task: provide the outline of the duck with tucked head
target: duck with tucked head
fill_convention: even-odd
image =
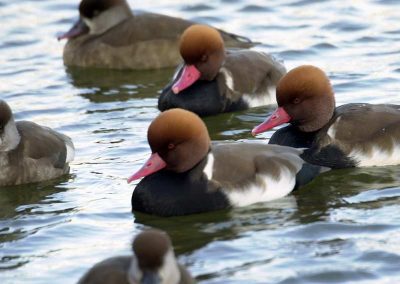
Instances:
[[[179,67],[171,82],[162,92],[159,98],[158,107],[161,111],[177,107],[189,110],[201,116],[211,115],[226,112],[246,109],[252,107],[270,104],[276,104],[275,95],[275,87],[280,78],[286,73],[285,67],[271,56],[262,52],[250,50],[226,50],[223,39],[219,33],[211,27],[203,25],[193,25],[183,33],[180,43],[180,53],[184,61],[183,65]]]
[[[14,185],[38,182],[53,179],[61,176],[69,172],[69,162],[73,160],[74,156],[74,146],[70,138],[47,127],[41,126],[33,122],[27,121],[21,121],[15,122],[13,116],[12,111],[8,104],[4,101],[0,100],[0,186]]]
[[[356,103],[346,104],[335,108],[334,91],[327,76],[321,69],[308,65],[295,68],[287,73],[280,81],[277,87],[277,97],[278,109],[261,124],[253,129],[252,133],[255,135],[266,131],[284,123],[290,123],[290,125],[276,131],[270,139],[270,144],[276,144],[294,147],[302,147],[309,148],[301,155],[303,159],[311,163],[332,168],[338,168],[393,165],[400,164],[400,105]]]
[[[135,238],[132,245],[133,256],[119,256],[106,259],[96,264],[79,280],[78,284],[191,284],[195,282],[185,267],[179,264],[175,257],[171,241],[169,237],[165,232],[159,230],[151,229],[142,232]]]
[[[79,7],[80,19],[69,31],[59,36],[58,39],[68,39],[63,55],[64,63],[68,66],[95,67],[122,69],[154,69],[177,66],[181,61],[178,49],[180,36],[186,28],[195,23],[183,19],[150,13],[132,13],[126,0],[81,0]],[[247,38],[219,30],[226,44],[233,47],[250,47],[255,44]]]
[[[148,141],[152,152],[151,156],[144,166],[128,179],[128,182],[144,177],[135,188],[132,197],[132,210],[162,216],[184,215],[229,208],[235,206],[244,206],[259,202],[270,201],[287,195],[295,188],[308,182],[321,172],[322,168],[305,163],[300,157],[302,150],[293,148],[262,143],[226,142],[211,145],[209,134],[203,121],[194,113],[180,109],[171,109],[160,114],[150,125],[148,131]]]

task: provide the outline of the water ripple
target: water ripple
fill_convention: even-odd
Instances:
[[[72,137],[76,148],[76,159],[71,165],[71,175],[44,183],[0,189],[0,277],[2,283],[49,283],[57,279],[57,283],[74,283],[85,270],[100,259],[113,255],[129,253],[132,236],[147,226],[165,229],[172,237],[177,254],[201,283],[339,283],[348,282],[379,283],[396,283],[400,281],[398,266],[400,258],[400,224],[399,209],[400,187],[399,167],[368,168],[340,170],[324,174],[305,187],[275,202],[257,204],[249,207],[184,217],[163,218],[130,212],[130,199],[134,186],[126,183],[127,176],[140,167],[150,153],[147,141],[147,127],[157,114],[157,95],[169,81],[174,69],[142,72],[77,68],[66,68],[62,63],[62,50],[65,42],[58,42],[55,37],[58,32],[67,30],[78,17],[78,1],[23,0],[19,1],[1,1],[0,86],[1,97],[9,102],[18,120],[30,120],[56,129]],[[290,69],[301,64],[314,64],[326,70],[332,81],[338,104],[354,102],[377,103],[400,103],[399,81],[400,77],[398,42],[400,38],[399,6],[397,0],[338,1],[330,0],[293,0],[271,1],[221,0],[211,4],[196,0],[186,3],[176,0],[130,1],[132,7],[195,20],[246,36],[261,43],[253,48],[276,55]],[[274,107],[258,107],[250,110],[204,118],[212,140],[269,141],[272,131],[255,138],[250,135],[251,128],[263,120]]]

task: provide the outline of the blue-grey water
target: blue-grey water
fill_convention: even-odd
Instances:
[[[58,32],[67,30],[77,17],[77,0],[30,0],[10,1],[0,0],[0,96],[12,106],[17,119],[31,120],[53,128],[72,137],[76,147],[76,156],[69,175],[55,181],[0,189],[0,283],[73,283],[94,263],[104,258],[120,254],[128,254],[132,237],[146,227],[157,227],[165,230],[171,235],[178,258],[201,283],[400,283],[400,166],[341,170],[325,174],[304,188],[282,199],[239,209],[175,218],[163,218],[131,213],[130,200],[134,185],[126,184],[126,178],[141,165],[149,154],[146,138],[147,126],[158,113],[156,108],[158,93],[174,70],[135,72],[72,68],[64,68],[62,61],[63,42],[58,42],[55,37]],[[214,25],[263,43],[254,49],[267,51],[285,62],[288,69],[303,64],[314,64],[324,69],[332,79],[338,104],[353,102],[386,103],[400,104],[400,2],[395,0],[257,0],[180,1],[176,0],[131,1],[132,7],[186,18]],[[253,139],[250,134],[252,127],[262,121],[269,109],[263,107],[242,112],[225,114],[205,119],[214,140]],[[266,140],[271,136],[270,132],[256,139]]]

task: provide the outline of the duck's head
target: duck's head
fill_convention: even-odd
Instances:
[[[20,136],[17,130],[14,120],[11,108],[9,106],[4,100],[0,100],[0,151],[8,151],[13,149],[19,144],[20,140]]]
[[[57,37],[59,40],[75,38],[85,34],[101,34],[113,27],[132,15],[130,9],[126,0],[82,0],[79,6],[80,18],[69,31]]]
[[[181,109],[171,109],[159,114],[150,125],[148,131],[148,142],[151,148],[152,154],[143,167],[129,178],[128,182],[144,177],[163,169],[169,170],[178,173],[186,172],[191,169],[203,159],[208,153],[210,146],[210,139],[207,128],[202,120],[194,113]]]
[[[185,64],[182,71],[172,87],[173,92],[176,94],[190,86],[198,80],[206,80],[211,81],[216,77],[225,59],[225,53],[224,42],[220,33],[215,29],[205,25],[192,25],[184,31],[181,37],[180,44],[180,52]]]
[[[168,284],[178,284],[180,279],[180,272],[174,253],[171,241],[168,235],[164,232],[159,230],[151,229],[152,230],[147,230],[137,235],[133,242],[132,246],[134,257],[132,260],[128,275],[130,283],[141,283],[145,284],[149,283]]]
[[[327,76],[321,69],[310,65],[304,65],[293,69],[284,76],[279,82],[277,86],[276,93],[277,102],[279,107],[261,124],[256,127],[252,130],[252,134],[255,135],[266,131],[284,123],[290,123],[294,125],[300,130],[304,132],[312,132],[320,129],[329,122],[333,115],[335,107],[335,101],[333,89]]]

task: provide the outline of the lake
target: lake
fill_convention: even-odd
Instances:
[[[69,175],[54,181],[0,189],[0,283],[74,283],[90,266],[106,257],[129,253],[131,238],[146,227],[161,228],[170,234],[179,259],[201,283],[400,283],[400,166],[338,170],[323,174],[307,186],[279,200],[236,209],[182,217],[166,218],[131,213],[130,199],[135,184],[127,185],[126,178],[141,166],[150,153],[146,137],[148,124],[157,116],[157,95],[172,75],[173,69],[141,72],[72,68],[66,68],[61,60],[64,43],[56,40],[57,32],[68,30],[77,17],[78,0],[31,0],[9,1],[0,0],[0,67],[0,95],[13,109],[17,120],[30,120],[51,127],[72,137],[76,148],[76,156]],[[146,10],[185,18],[212,25],[245,36],[262,43],[253,49],[267,51],[284,62],[288,69],[303,64],[313,64],[324,69],[332,80],[338,105],[352,102],[400,104],[400,6],[398,0],[273,0],[217,0],[210,3],[198,0],[182,1],[175,0],[133,1],[129,3],[135,9]],[[272,131],[254,138],[249,131],[265,118],[271,107],[261,107],[244,111],[205,118],[213,140],[268,140]]]

